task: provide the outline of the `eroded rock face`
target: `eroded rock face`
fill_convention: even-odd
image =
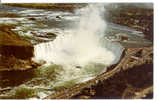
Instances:
[[[1,61],[0,64],[0,71],[4,71],[15,70],[26,70],[32,68],[34,68],[39,66],[41,65],[30,60],[26,60],[18,59],[17,58],[13,56],[8,56],[10,57],[2,56],[1,54],[0,61]]]
[[[14,56],[17,58],[22,59],[30,59],[33,55],[33,47],[31,46],[23,46],[9,45],[1,45],[1,51],[0,52],[2,55],[9,56],[13,55]]]
[[[9,26],[5,26],[1,27],[0,25],[0,53],[1,55],[9,57],[9,56],[13,56],[19,59],[31,59],[29,58],[33,57],[33,53],[34,49],[33,45],[27,41],[20,39],[20,37],[19,37],[13,33],[13,30],[12,32]]]
[[[34,48],[32,44],[27,41],[20,39],[20,37],[16,35],[12,30],[11,32],[11,28],[13,28],[13,26],[0,26],[0,71],[11,70],[25,70],[33,67],[38,66],[37,64],[31,61],[31,59],[34,55]]]

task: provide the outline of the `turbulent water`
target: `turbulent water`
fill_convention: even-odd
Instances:
[[[65,34],[60,34],[53,42],[43,43],[35,46],[35,60],[44,60],[48,63],[52,63],[67,66],[73,67],[78,66],[85,66],[90,63],[96,63],[103,64],[106,66],[108,66],[116,63],[120,57],[120,56],[122,52],[122,48],[119,44],[112,49],[116,51],[112,51],[107,48],[113,47],[113,43],[107,42],[103,39],[104,34],[106,30],[106,23],[104,19],[103,21],[102,14],[106,12],[103,5],[90,5],[83,9],[85,10],[83,11],[81,15],[80,20],[74,29],[68,30],[70,31]],[[115,49],[118,48],[117,50]]]
[[[109,29],[120,31],[122,32],[122,29],[127,34],[132,37],[131,40],[138,39],[136,40],[142,41],[143,37],[141,33],[128,29],[128,28],[117,25],[110,24],[106,22],[104,16],[106,13],[105,5],[101,4],[91,4],[81,9],[79,9],[74,13],[49,11],[33,9],[24,9],[26,8],[21,9],[17,8],[14,11],[13,8],[6,9],[10,12],[15,12],[23,16],[23,18],[1,18],[0,23],[13,24],[19,24],[13,31],[17,32],[20,36],[29,38],[32,43],[36,42],[36,40],[44,40],[48,42],[41,42],[43,43],[38,42],[36,43],[34,52],[35,56],[32,60],[39,62],[46,62],[44,65],[36,69],[26,72],[22,72],[19,81],[22,82],[15,85],[3,85],[4,88],[12,88],[5,92],[0,94],[1,97],[8,98],[42,98],[56,91],[66,87],[67,88],[71,87],[76,84],[82,82],[87,81],[106,71],[107,67],[117,63],[122,55],[123,47],[120,43],[114,42],[104,37],[114,36],[115,33],[109,34]],[[48,35],[55,34],[57,35],[56,39],[52,38],[45,37],[43,36]],[[28,20],[30,16],[39,19],[34,21]],[[6,77],[8,74],[3,73],[1,75]],[[61,15],[61,20],[55,17]],[[13,77],[16,79],[17,71]],[[12,80],[9,75],[7,80]],[[25,81],[23,78],[23,74],[26,78],[27,77]],[[133,35],[134,32],[138,35]],[[11,83],[13,81],[8,81]]]
[[[46,65],[44,66],[55,67],[52,65],[61,65],[62,67],[62,71],[58,73],[61,74],[56,78],[61,81],[54,84],[61,85],[71,82],[71,85],[89,80],[90,79],[101,73],[106,71],[107,67],[108,67],[113,64],[116,64],[120,58],[121,54],[122,54],[123,48],[120,44],[116,43],[113,43],[106,40],[105,41],[103,36],[104,36],[106,29],[106,23],[104,19],[103,21],[103,16],[102,14],[106,12],[104,8],[104,5],[90,5],[85,8],[83,8],[84,10],[81,14],[79,22],[73,25],[77,25],[73,28],[74,29],[68,30],[62,34],[58,35],[56,39],[53,41],[46,43],[42,43],[35,46],[35,56],[32,60],[39,61],[46,61]]]

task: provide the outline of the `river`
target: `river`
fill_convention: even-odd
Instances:
[[[114,64],[117,64],[121,57],[122,53],[125,48],[134,47],[142,47],[152,45],[150,41],[144,38],[144,34],[128,27],[112,23],[105,20],[105,16],[107,12],[104,4],[90,4],[83,8],[77,9],[73,12],[63,11],[57,11],[42,9],[21,8],[8,6],[0,5],[0,10],[2,14],[7,12],[8,13],[17,15],[14,17],[6,17],[0,16],[0,24],[12,25],[16,25],[16,28],[12,29],[16,33],[23,38],[25,38],[33,44],[35,49],[34,54],[36,55],[31,59],[37,62],[45,62],[45,64],[35,69],[31,69],[27,71],[18,71],[0,72],[0,98],[43,98],[55,92],[64,88],[69,88],[76,84],[87,81],[106,71],[108,67]],[[125,40],[121,39],[122,36],[129,38]]]

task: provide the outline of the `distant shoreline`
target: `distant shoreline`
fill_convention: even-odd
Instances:
[[[28,3],[30,4],[22,3],[24,4],[13,3],[11,4],[7,3],[2,4],[4,5],[16,7],[30,8],[43,9],[50,9],[48,10],[52,9],[55,10],[68,11],[72,11],[76,8],[81,8],[87,5],[86,3],[48,3],[44,4],[40,3]]]

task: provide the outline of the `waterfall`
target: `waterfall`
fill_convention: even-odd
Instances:
[[[121,45],[117,43],[113,43],[109,41],[105,40],[103,40],[104,36],[105,33],[106,35],[106,23],[104,18],[103,20],[103,16],[106,11],[103,4],[89,4],[87,7],[80,9],[81,17],[80,15],[80,20],[72,29],[62,34],[59,34],[55,40],[47,43],[42,43],[35,46],[35,57],[32,59],[36,61],[44,60],[49,64],[54,64],[73,67],[74,66],[85,66],[93,63],[102,64],[106,66],[109,66],[118,62],[122,53],[123,49]]]

